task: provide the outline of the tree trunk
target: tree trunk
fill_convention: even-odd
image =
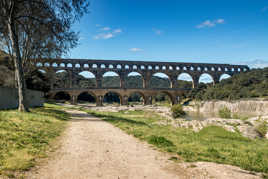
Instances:
[[[11,42],[13,54],[12,53],[14,60],[15,70],[15,74],[17,81],[18,94],[19,98],[18,100],[19,103],[18,110],[22,112],[27,112],[28,110],[25,99],[25,92],[26,88],[25,87],[25,83],[22,65],[22,61],[20,52],[18,44],[18,38],[15,29],[15,25],[11,18],[10,20],[9,18],[8,27],[9,35]]]

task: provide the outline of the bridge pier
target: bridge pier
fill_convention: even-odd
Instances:
[[[145,100],[144,98],[145,102],[144,100],[144,105],[152,105],[152,98],[153,100],[152,96],[145,96]]]
[[[101,96],[97,96],[96,101],[96,106],[103,106],[103,96],[99,95]]]
[[[71,104],[76,105],[78,100],[78,96],[76,95],[71,95]]]
[[[120,104],[123,105],[128,105],[128,99],[129,97],[125,95],[125,97],[124,95],[120,101]]]

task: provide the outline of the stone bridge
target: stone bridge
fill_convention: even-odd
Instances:
[[[78,95],[83,92],[87,92],[94,96],[98,105],[102,105],[104,95],[109,92],[114,92],[118,94],[122,105],[126,104],[127,100],[131,93],[135,92],[141,94],[144,100],[144,104],[151,104],[152,95],[154,96],[160,92],[167,94],[174,105],[178,102],[178,97],[190,89],[182,89],[178,88],[178,76],[183,73],[186,73],[190,75],[192,79],[192,87],[194,88],[198,85],[201,74],[207,74],[212,77],[214,84],[220,82],[221,76],[226,74],[232,76],[239,73],[249,71],[249,67],[244,65],[217,64],[203,63],[191,63],[169,62],[158,62],[114,60],[96,60],[74,59],[41,59],[39,60],[35,60],[33,64],[37,69],[45,71],[50,80],[51,90],[49,93],[52,98],[55,94],[62,91],[68,93],[71,97],[73,103],[76,103]],[[96,82],[96,87],[87,89],[79,89],[75,88],[73,83],[76,81],[76,75],[85,71],[91,72],[95,76]],[[170,83],[169,87],[162,89],[151,88],[149,85],[152,76],[157,73],[162,73],[168,76]],[[120,88],[108,88],[102,87],[103,75],[107,72],[116,72],[120,78]],[[143,87],[134,89],[126,87],[125,82],[126,84],[125,78],[132,72],[136,72],[141,75],[143,82]],[[67,88],[55,89],[54,86],[56,72],[64,70],[68,73],[69,82]]]

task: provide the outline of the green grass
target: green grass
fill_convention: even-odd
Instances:
[[[231,110],[226,107],[224,107],[218,111],[218,113],[219,117],[227,119],[231,119],[232,117]]]
[[[262,122],[257,126],[256,126],[255,130],[258,132],[261,137],[265,137],[265,135],[266,135],[268,131],[267,123],[268,122],[264,121]]]
[[[252,140],[244,137],[237,133],[229,132],[220,127],[212,126],[207,127],[196,133],[189,129],[181,128],[175,128],[171,126],[165,126],[157,124],[157,121],[167,120],[151,112],[150,113],[141,111],[121,111],[117,113],[113,112],[102,112],[86,111],[89,113],[102,118],[104,120],[111,123],[128,133],[136,137],[153,145],[162,151],[170,152],[178,155],[178,158],[187,162],[204,161],[235,165],[247,170],[258,172],[268,173],[268,140]]]
[[[45,104],[45,107],[32,109],[30,113],[20,113],[16,110],[12,110],[0,111],[0,176],[2,175],[6,176],[13,177],[22,171],[27,170],[33,166],[38,158],[45,157],[47,151],[51,146],[54,139],[61,134],[65,127],[66,122],[69,118],[68,114],[60,110],[62,107],[55,105],[49,104]]]

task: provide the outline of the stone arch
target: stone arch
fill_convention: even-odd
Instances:
[[[61,63],[60,62],[59,67],[61,67],[65,68],[66,67],[65,63]]]
[[[62,91],[60,91],[56,93],[53,97],[53,99],[57,100],[66,101],[70,101],[71,100],[71,96],[68,92]]]
[[[138,91],[135,91],[130,93],[128,98],[128,102],[133,103],[140,103],[145,104],[145,99],[146,99],[144,94],[143,93]]]
[[[59,67],[59,66],[55,61],[53,64],[52,62],[52,67]]]
[[[116,65],[116,69],[122,69],[122,65],[121,64],[117,64],[119,65]]]
[[[81,72],[77,75],[79,75],[78,78],[79,78],[77,83],[78,83],[77,85],[81,88],[93,88],[97,86],[97,83],[95,74],[90,71],[86,70]]]
[[[231,78],[231,75],[230,75],[226,73],[225,73],[221,75],[219,79],[219,81],[225,80],[226,79]]]
[[[77,99],[79,102],[83,102],[96,103],[96,96],[93,92],[85,91],[83,92],[82,92],[78,95]]]
[[[202,83],[206,84],[211,83],[215,84],[215,80],[214,80],[212,75],[208,73],[204,73],[200,75],[198,81],[199,84]]]
[[[38,62],[34,65],[37,67],[43,67],[43,63],[39,62]]]
[[[102,87],[109,88],[117,88],[121,87],[121,82],[122,84],[120,76],[117,72],[113,71],[108,71],[104,73],[103,72],[102,79]]]
[[[43,66],[46,67],[50,67],[50,63],[49,62],[45,62]]]
[[[83,68],[89,68],[89,64],[83,64]]]
[[[166,104],[171,105],[176,104],[176,100],[171,93],[170,93],[166,91],[160,91],[156,93],[153,97],[153,103],[155,103],[157,105],[168,105]]]
[[[47,71],[43,69],[38,69],[37,71],[41,72],[42,74],[47,75]]]
[[[125,87],[130,88],[143,88],[144,82],[144,78],[142,74],[138,72],[134,71],[133,71],[129,73],[125,76]]]
[[[123,100],[123,99],[120,93],[118,93],[114,91],[109,91],[106,93],[105,94],[103,98],[103,102],[106,103],[110,104],[114,103],[118,103],[121,104]]]
[[[177,78],[178,88],[188,89],[192,88],[194,83],[193,78],[189,73],[183,72],[184,73],[180,73]]]
[[[150,88],[171,88],[171,81],[170,77],[166,74],[162,72],[158,72],[153,74],[152,74],[149,85]]]
[[[138,66],[137,65],[133,65],[132,68],[133,70],[137,70],[138,68]]]
[[[125,65],[124,67],[127,71],[128,70],[130,69],[129,65]]]
[[[54,86],[53,84],[54,88],[69,88],[70,83],[68,71],[64,70],[58,70],[54,72],[56,73],[55,74],[54,79],[55,77]]]

